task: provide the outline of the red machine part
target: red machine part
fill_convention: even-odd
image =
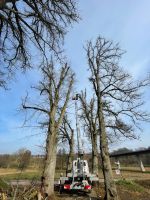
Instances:
[[[70,185],[69,184],[65,184],[64,187],[65,190],[69,190],[70,189]]]
[[[85,185],[84,189],[89,190],[91,190],[91,185]]]
[[[64,190],[70,190],[71,188],[70,189],[70,184],[65,184],[64,186]],[[84,188],[86,190],[91,190],[91,185],[85,185]]]

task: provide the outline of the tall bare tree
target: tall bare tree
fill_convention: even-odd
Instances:
[[[46,193],[50,196],[53,194],[54,190],[54,179],[56,162],[56,158],[57,144],[60,125],[62,124],[62,122],[71,93],[74,80],[74,75],[69,67],[67,63],[66,63],[64,67],[60,68],[60,72],[56,72],[56,69],[54,69],[54,65],[52,61],[51,62],[48,66],[42,68],[43,78],[44,76],[43,81],[40,82],[38,87],[34,88],[37,89],[42,98],[40,102],[37,101],[39,100],[35,100],[35,103],[31,105],[28,105],[27,99],[25,99],[22,105],[24,109],[25,109],[38,112],[38,113],[42,114],[41,117],[45,115],[44,121],[45,122],[41,124],[47,125],[46,153],[43,174],[43,182],[45,193]]]
[[[69,151],[67,163],[67,167],[66,172],[69,172],[72,168],[72,164],[74,156],[74,152],[75,154],[74,149],[74,129],[72,128],[71,121],[69,120],[67,115],[65,115],[63,119],[63,122],[61,128],[60,126],[61,138],[63,142],[67,142],[69,145]]]
[[[148,85],[149,85],[149,78],[141,81],[135,82],[131,76],[127,73],[123,71],[119,65],[119,61],[123,53],[123,51],[119,48],[118,44],[114,45],[113,42],[100,37],[99,36],[94,44],[92,41],[88,41],[86,48],[88,63],[91,75],[89,79],[93,86],[97,99],[98,118],[100,139],[100,147],[103,169],[105,188],[106,193],[105,198],[107,200],[118,200],[118,197],[116,187],[113,178],[109,154],[107,135],[107,131],[108,131],[106,122],[110,122],[108,127],[112,127],[116,136],[119,132],[120,133],[128,137],[133,136],[134,131],[137,127],[140,128],[138,122],[141,121],[149,121],[149,116],[146,112],[142,111],[142,106],[144,103],[142,100],[141,89]]]
[[[84,129],[86,133],[90,139],[92,146],[92,173],[98,174],[98,149],[97,145],[98,135],[98,120],[97,111],[96,100],[93,96],[88,103],[87,98],[86,91],[84,92],[82,91],[79,100],[80,98],[81,105],[81,109],[82,111],[80,117],[83,122]]]
[[[0,71],[4,72],[6,68],[2,66],[6,66],[12,71],[18,67],[24,69],[28,68],[33,65],[32,58],[34,54],[34,50],[36,47],[36,51],[40,57],[48,59],[51,52],[58,56],[62,49],[63,40],[68,28],[73,22],[77,22],[79,18],[76,7],[76,0],[66,0],[28,0],[24,1],[18,0],[1,0],[0,3],[0,60],[1,66]],[[39,57],[39,62],[41,60]]]

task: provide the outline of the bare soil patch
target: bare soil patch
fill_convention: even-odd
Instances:
[[[150,192],[148,188],[150,187],[150,180],[141,180],[136,182],[123,180],[122,183],[118,184],[117,185],[117,189],[120,200],[150,200]],[[96,187],[94,187],[91,194],[83,195],[79,195],[61,194],[61,195],[56,193],[56,196],[58,200],[64,199],[65,200],[82,200],[80,199],[87,200],[103,200],[104,198],[105,191],[104,190],[104,184],[102,183],[100,183],[100,185]]]

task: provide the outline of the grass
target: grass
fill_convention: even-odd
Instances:
[[[119,180],[115,183],[118,185],[122,186],[127,189],[131,191],[138,192],[144,192],[144,187],[141,186],[133,181],[125,180]]]
[[[126,167],[128,166],[121,166],[121,171],[129,171],[142,172],[140,167],[134,166]],[[147,172],[150,172],[150,167],[149,166],[145,167],[147,166],[144,166]],[[113,166],[112,169],[115,170],[116,168],[116,166]]]
[[[40,180],[42,171],[34,171],[36,170],[32,171],[34,170],[30,171],[32,170],[28,171],[28,170],[22,172],[22,173],[18,171],[14,170],[10,171],[12,170],[5,171],[6,173],[7,174],[3,173],[5,174],[2,173],[0,176],[0,178],[7,181],[14,180],[19,180],[17,179],[24,180]],[[65,171],[56,171],[55,175],[55,179],[59,179],[61,173],[63,173],[64,177],[65,175]]]
[[[39,172],[24,172],[20,173],[8,174],[4,175],[6,174],[2,175],[0,175],[0,179],[1,178],[7,181],[12,180],[22,179],[25,180],[40,180],[41,175],[40,174]]]
[[[4,190],[9,188],[9,186],[4,180],[0,178],[0,189],[4,189]]]
[[[146,171],[142,173],[149,174],[150,174],[150,171]]]

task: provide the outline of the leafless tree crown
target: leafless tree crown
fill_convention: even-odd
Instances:
[[[71,141],[72,133],[74,133],[74,129],[72,128],[71,119],[70,121],[67,115],[66,113],[63,119],[62,125],[60,127],[60,139],[62,142],[66,142],[70,143]]]
[[[80,97],[81,108],[81,112],[80,116],[82,123],[83,121],[83,126],[86,133],[91,139],[92,135],[93,134],[97,134],[98,128],[98,124],[97,124],[98,122],[97,113],[96,98],[95,100],[94,95],[88,102],[87,98],[86,89],[84,93],[82,90]]]
[[[18,66],[24,69],[30,66],[31,57],[33,56],[33,50],[36,46],[38,51],[39,49],[42,56],[48,57],[48,52],[51,51],[57,55],[61,51],[61,47],[67,27],[71,24],[79,19],[76,8],[76,1],[68,0],[27,0],[23,1],[19,0],[0,0],[0,39],[1,63],[6,65],[10,67],[14,66],[14,67]]]
[[[67,63],[61,68],[56,70],[54,66],[54,62],[52,60],[49,65],[44,67],[41,69],[43,74],[43,80],[39,82],[39,86],[33,88],[40,94],[39,99],[33,100],[36,102],[30,103],[28,97],[24,98],[24,99],[22,103],[22,107],[27,110],[31,110],[46,116],[46,120],[44,117],[44,121],[40,122],[42,126],[46,126],[46,128],[49,124],[49,120],[50,120],[54,119],[56,128],[60,123],[61,122],[64,115],[65,109],[67,104],[74,80],[74,75],[71,70]]]
[[[120,67],[119,62],[124,52],[120,49],[118,44],[114,45],[114,43],[101,37],[98,37],[95,43],[90,40],[85,48],[87,55],[88,62],[89,68],[91,72],[91,75],[89,79],[92,83],[95,91],[101,95],[103,102],[103,109],[105,117],[105,121],[108,132],[111,130],[116,137],[120,133],[127,137],[136,137],[135,134],[136,128],[140,128],[139,121],[149,121],[150,117],[148,113],[143,110],[144,101],[142,94],[143,89],[150,84],[150,79],[148,78],[141,81],[134,81],[132,77]],[[98,81],[100,84],[100,91],[98,91],[97,86]]]

